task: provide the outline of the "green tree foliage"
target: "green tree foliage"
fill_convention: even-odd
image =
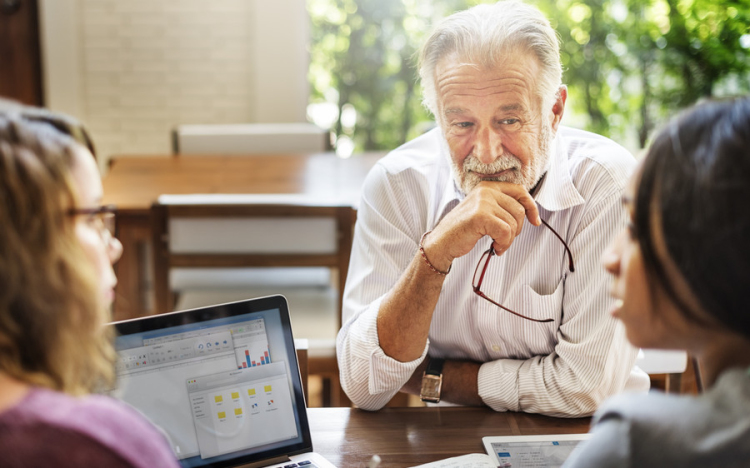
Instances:
[[[621,140],[634,136],[638,146],[643,147],[655,126],[677,111],[703,98],[745,93],[749,92],[750,51],[750,0],[539,0],[537,4],[548,16],[562,39],[562,58],[565,69],[564,79],[570,89],[572,109],[585,116],[587,129]]]
[[[547,15],[561,37],[564,81],[569,87],[569,111],[578,116],[577,125],[621,141],[630,140],[642,148],[655,126],[670,115],[704,97],[750,92],[750,0],[529,0]],[[418,135],[433,119],[422,106],[415,55],[432,26],[443,17],[481,2],[469,0],[308,0],[312,26],[310,78],[312,103],[326,102],[337,110],[333,128],[340,141],[351,139],[358,151],[392,149]]]

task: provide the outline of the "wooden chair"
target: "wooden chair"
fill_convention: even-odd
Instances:
[[[683,393],[683,381],[687,375],[690,380],[694,379],[696,383],[690,385],[697,391],[702,391],[702,384],[700,378],[700,371],[697,362],[694,358],[690,358],[685,351],[678,351],[647,349],[640,349],[636,364],[650,376],[653,388],[661,388],[668,393]],[[689,361],[691,365],[688,366]]]
[[[152,206],[151,215],[154,249],[153,253],[155,304],[157,314],[174,310],[176,295],[170,282],[171,272],[177,268],[183,269],[202,268],[221,269],[243,267],[269,268],[274,267],[324,267],[336,271],[335,284],[337,291],[334,332],[341,327],[341,297],[347,274],[352,241],[355,212],[351,206],[320,201],[314,202],[295,195],[238,195],[234,196],[190,195],[164,195]],[[335,354],[335,343],[326,341],[323,349],[309,348],[308,366],[310,375],[320,374],[324,379],[325,388],[324,401],[331,405],[348,405],[348,400],[342,399]],[[267,294],[284,293],[272,286],[266,286]],[[306,339],[305,330],[295,328],[295,336]],[[292,315],[305,312],[298,307],[292,309]]]
[[[311,123],[266,123],[262,124],[241,124],[181,125],[175,128],[172,133],[173,153],[182,155],[211,154],[221,155],[234,154],[249,155],[253,154],[304,153],[326,152],[331,150],[331,141],[330,132]]]

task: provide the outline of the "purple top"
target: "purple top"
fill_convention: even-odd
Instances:
[[[0,466],[7,468],[39,466],[71,467],[92,466],[113,467],[175,467],[179,466],[164,436],[149,423],[140,413],[113,398],[95,395],[77,398],[58,392],[34,387],[18,404],[0,413]]]

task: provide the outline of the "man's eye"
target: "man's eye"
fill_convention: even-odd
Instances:
[[[499,122],[503,125],[514,125],[520,123],[520,121],[519,119],[511,118],[509,119],[503,119]]]
[[[459,122],[455,124],[453,124],[460,128],[468,128],[472,126],[473,124],[470,122]]]

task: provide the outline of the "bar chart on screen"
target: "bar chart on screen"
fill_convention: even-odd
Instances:
[[[271,358],[269,344],[264,321],[261,319],[250,322],[247,322],[238,327],[232,329],[232,333],[238,368],[245,368],[254,367],[271,363]]]
[[[241,368],[255,367],[261,365],[269,364],[271,362],[270,357],[270,351],[267,347],[265,350],[258,350],[259,346],[255,346],[256,350],[251,351],[251,347],[236,348],[238,362],[241,362]],[[242,353],[243,349],[245,353]]]

